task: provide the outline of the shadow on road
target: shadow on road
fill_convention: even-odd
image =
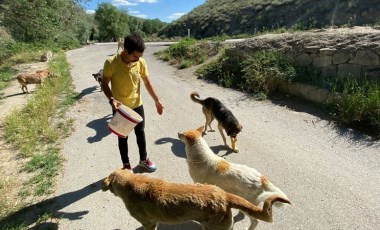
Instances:
[[[326,126],[332,127],[335,131],[338,137],[343,136],[347,137],[355,143],[366,146],[370,146],[374,144],[374,140],[375,141],[380,139],[379,133],[369,128],[361,126],[360,125],[351,127],[345,126],[336,122],[333,116],[329,115],[327,111],[317,105],[307,101],[298,98],[292,97],[277,96],[273,96],[270,100],[274,104],[279,106],[286,107],[293,111],[305,113],[310,114],[323,120],[327,122]]]
[[[76,100],[80,100],[81,99],[85,96],[94,92],[97,90],[98,86],[93,86],[82,90],[75,98]]]
[[[96,132],[95,136],[88,137],[87,139],[88,143],[92,143],[101,141],[102,139],[110,134],[110,132],[108,129],[108,119],[109,121],[112,117],[112,115],[110,114],[108,115],[103,117],[92,121],[87,124],[86,126],[95,130]]]
[[[0,226],[4,226],[6,230],[7,229],[12,229],[12,226],[17,226],[23,224],[24,226],[35,225],[28,229],[58,229],[58,225],[54,219],[50,218],[46,221],[42,221],[40,224],[39,222],[42,215],[53,213],[54,217],[59,219],[66,218],[72,220],[80,219],[89,212],[87,211],[83,211],[71,213],[62,212],[58,211],[100,190],[104,178],[99,180],[78,190],[60,195],[25,207],[21,209],[16,212],[11,214],[0,220]]]
[[[177,157],[186,158],[185,147],[185,145],[178,139],[171,138],[169,137],[164,137],[166,138],[162,138],[155,141],[155,144],[158,145],[170,143],[172,144],[171,149],[171,150]]]
[[[6,98],[8,98],[16,96],[24,95],[26,93],[21,92],[19,93],[17,93],[4,96]],[[29,91],[31,93],[34,91]]]
[[[230,155],[230,154],[234,152],[227,146],[223,145],[219,145],[217,146],[213,146],[211,147],[210,145],[210,148],[214,153],[218,155],[220,151],[227,151],[222,155],[220,156],[223,157]]]
[[[181,224],[170,225],[166,224],[159,224],[157,228],[157,230],[199,230],[201,227],[199,223],[192,221],[191,221]],[[144,228],[142,227],[140,227],[135,230],[144,230]]]

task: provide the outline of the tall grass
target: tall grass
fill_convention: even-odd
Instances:
[[[379,84],[372,81],[362,80],[358,81],[351,78],[342,78],[335,82],[327,81],[322,78],[315,77],[312,71],[306,68],[295,65],[293,60],[276,51],[258,51],[245,58],[243,62],[240,58],[228,56],[224,53],[218,59],[200,67],[195,73],[204,79],[212,81],[220,85],[245,91],[253,94],[253,96],[259,99],[264,99],[276,90],[276,79],[282,79],[291,82],[298,82],[325,88],[333,91],[340,95],[332,105],[325,105],[331,112],[339,122],[350,126],[361,127],[365,127],[365,131],[380,136],[380,88]]]
[[[347,78],[339,88],[339,83],[335,83],[334,90],[336,92],[340,95],[337,99],[336,104],[333,109],[334,109],[334,114],[338,119],[341,122],[345,124],[350,124],[356,126],[360,125],[369,128],[375,134],[380,135],[380,85],[372,81],[364,80],[351,80]]]
[[[31,175],[31,178],[25,182],[23,188],[19,189],[19,199],[19,203],[22,203],[23,199],[33,200],[33,197],[37,197],[51,193],[54,186],[54,179],[61,167],[63,159],[60,155],[60,139],[69,135],[73,122],[72,120],[67,120],[64,115],[67,108],[75,102],[75,94],[69,70],[69,65],[66,60],[64,53],[60,51],[49,64],[49,69],[57,76],[45,80],[44,86],[38,87],[36,89],[24,108],[12,111],[5,119],[5,125],[4,130],[6,139],[19,150],[19,158],[25,159],[26,164],[21,167],[21,170]],[[6,213],[13,210],[16,207],[1,207],[0,213]],[[9,183],[12,183],[12,179],[17,181],[17,178],[11,178]]]
[[[60,49],[56,44],[52,43],[30,43],[16,42],[12,40],[7,40],[9,41],[0,42],[0,90],[1,90],[8,86],[11,80],[17,72],[11,67],[20,64],[33,62],[37,62],[40,60],[40,56],[45,52],[50,50],[57,53]]]
[[[274,51],[259,51],[254,53],[246,59],[243,63],[243,67],[242,72],[244,73],[243,77],[245,81],[247,89],[256,93],[261,92],[269,93],[274,89],[272,83],[275,78],[279,78],[290,82],[294,81],[298,76],[304,73],[301,68],[297,68],[294,64],[293,60],[289,59],[284,55],[278,52]]]
[[[210,43],[206,41],[197,42],[195,39],[189,38],[185,38],[176,43],[172,45],[167,49],[163,51],[156,53],[156,54],[161,60],[168,61],[180,69],[186,68],[203,63],[211,56],[216,55],[218,52],[220,47],[220,43]]]

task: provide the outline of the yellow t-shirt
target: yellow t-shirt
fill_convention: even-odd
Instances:
[[[109,58],[105,61],[103,71],[103,76],[106,78],[110,78],[111,86],[111,90],[114,98],[122,103],[132,109],[139,107],[143,104],[140,91],[140,78],[148,77],[148,71],[146,63],[143,58],[139,58],[139,61],[135,62],[129,67],[122,61],[120,53],[115,55]]]

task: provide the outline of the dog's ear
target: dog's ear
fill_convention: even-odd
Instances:
[[[200,131],[198,132],[203,133],[204,129],[204,126],[202,126],[198,128],[197,131]]]
[[[106,191],[109,190],[110,180],[110,176],[106,178],[105,179],[102,184],[102,191]]]
[[[112,185],[113,181],[114,180],[116,175],[115,176],[115,172],[114,172],[111,174],[106,178],[105,179],[102,184],[102,191],[106,191],[109,190],[113,193]]]

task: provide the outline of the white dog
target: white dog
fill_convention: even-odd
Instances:
[[[210,184],[218,186],[226,191],[242,197],[256,205],[261,205],[269,196],[276,195],[288,200],[287,196],[277,187],[268,180],[269,179],[256,170],[247,166],[228,162],[223,158],[218,156],[211,150],[206,142],[202,137],[203,127],[201,127],[195,130],[190,130],[177,134],[180,140],[185,143],[186,148],[185,148],[190,175],[194,182]],[[250,217],[251,223],[249,230],[254,229],[258,223],[257,219]]]

